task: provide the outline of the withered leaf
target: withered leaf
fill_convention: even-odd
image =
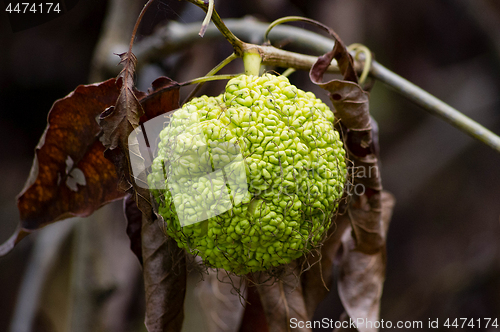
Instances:
[[[356,240],[352,237],[351,226],[344,231],[342,238],[342,244],[343,248],[340,264],[340,273],[338,283],[338,291],[344,308],[349,316],[356,322],[358,318],[366,320],[373,321],[378,320],[383,284],[385,277],[386,258],[385,245],[376,252],[372,254],[368,254],[357,249]],[[386,233],[389,225],[395,201],[393,196],[386,192],[382,192],[381,205],[381,215],[383,222],[383,228],[382,232]],[[359,332],[373,332],[378,330],[372,326],[368,326],[361,324],[357,326]]]
[[[322,29],[328,33],[335,41],[332,51],[318,58],[317,62],[314,65],[310,72],[310,77],[313,83],[320,83],[324,74],[334,58],[336,59],[341,73],[345,80],[351,81],[357,83],[358,81],[352,57],[343,42],[334,30],[320,22],[309,18],[291,16],[293,17],[287,17],[288,21],[297,21],[306,22]]]
[[[351,70],[344,71],[347,67],[354,69],[350,58],[338,55],[348,51],[337,49],[343,45],[336,42],[334,49],[319,59],[311,69],[310,77],[313,82],[328,91],[336,112],[336,116],[340,121],[337,127],[342,131],[347,155],[352,163],[352,186],[361,186],[362,192],[353,192],[347,206],[347,214],[341,217],[350,219],[350,227],[344,230],[342,237],[342,256],[340,264],[340,276],[338,284],[339,295],[347,313],[352,319],[362,318],[374,321],[378,318],[386,265],[385,256],[385,242],[388,226],[394,203],[391,195],[383,193],[378,164],[377,127],[369,112],[369,95],[348,74]],[[345,80],[334,80],[322,83],[323,76],[328,65],[335,56]],[[364,326],[357,326],[360,332],[377,331]]]
[[[18,197],[18,205],[21,221],[17,230],[0,248],[0,256],[6,254],[23,238],[32,231],[56,221],[75,216],[85,217],[107,203],[125,196],[125,191],[131,187],[123,171],[117,173],[114,166],[103,154],[105,148],[97,137],[100,131],[96,118],[102,111],[115,104],[120,92],[121,81],[116,83],[114,78],[101,83],[80,86],[67,96],[55,102],[48,116],[48,125],[35,151],[35,156],[30,175],[23,190]],[[179,107],[179,84],[165,77],[161,77],[152,84],[153,88],[146,94],[134,89],[134,94],[140,98],[146,114],[140,119],[144,121]],[[108,158],[121,160],[122,154],[119,148],[107,152]]]
[[[222,270],[217,271],[213,269],[208,269],[208,275],[204,276],[203,280],[198,282],[195,289],[205,317],[205,327],[208,332],[238,332],[243,314],[244,308],[241,302],[240,295],[234,288],[240,286],[239,293],[245,291],[243,278],[236,276],[230,276]]]
[[[76,216],[85,217],[100,207],[111,201],[121,198],[125,195],[116,188],[117,176],[114,166],[103,156],[104,148],[97,138],[100,130],[95,118],[106,108],[114,104],[119,92],[113,79],[100,83],[80,86],[67,96],[55,102],[48,116],[48,124],[35,151],[35,156],[30,175],[23,190],[18,197],[18,208],[20,212],[20,227],[17,235],[10,239],[3,248],[12,247],[12,243],[17,243],[23,235],[58,220]]]
[[[138,208],[142,213],[141,245],[142,249],[143,269],[146,297],[146,314],[145,325],[149,332],[181,331],[184,314],[183,310],[186,287],[186,260],[184,250],[180,249],[172,238],[166,237],[160,228],[159,221],[153,222],[153,211],[150,193],[146,186],[138,185],[138,181],[146,182],[145,177],[139,179],[132,174],[131,161],[145,162],[137,144],[133,142],[129,145],[129,136],[133,130],[139,126],[140,120],[144,113],[143,109],[137,97],[133,82],[136,60],[135,56],[130,52],[120,55],[124,67],[118,79],[122,81],[121,91],[115,106],[108,109],[100,115],[100,124],[103,131],[102,142],[107,149],[105,154],[115,165],[120,177],[121,186],[129,190]],[[149,98],[144,98],[144,104],[149,103],[147,116],[153,117],[156,113],[160,114],[169,111],[173,104],[178,103],[178,92],[173,81],[165,78],[161,78],[153,83],[153,92]],[[137,236],[134,236],[132,246],[138,246]]]
[[[346,228],[351,224],[347,214],[336,216],[333,221],[334,223],[330,229],[327,238],[321,247],[320,251],[321,255],[319,255],[313,251],[305,259],[303,266],[305,269],[301,276],[301,280],[303,291],[305,304],[308,312],[308,318],[312,319],[315,311],[320,302],[324,300],[330,290],[328,289],[332,284],[334,276],[333,270],[337,257],[337,253],[342,244],[341,239]]]
[[[142,219],[142,215],[131,195],[127,195],[124,200],[124,212],[127,222],[127,226],[126,230],[127,234],[130,239],[130,247],[132,251],[137,257],[142,266],[143,262],[142,253],[142,241],[141,237]]]
[[[152,89],[149,89],[148,94],[140,95],[140,101],[145,113],[140,120],[140,124],[162,114],[178,108],[179,106],[179,84],[167,77],[161,77],[152,82]],[[138,208],[132,196],[128,196],[125,201],[124,208],[127,220],[127,233],[131,242],[131,248],[142,264],[141,237],[141,212]],[[122,168],[117,171],[122,175],[120,185],[125,190],[130,189],[131,185],[128,179],[130,178],[129,170],[122,161],[123,156],[120,148],[107,151],[108,158],[116,158],[114,163]],[[135,92],[137,97],[141,92]]]
[[[150,222],[143,217],[142,230],[142,247],[144,278],[146,298],[146,314],[145,323],[149,332],[177,332],[181,331],[184,315],[184,301],[186,289],[186,279],[187,279],[185,251],[178,247],[174,239],[167,237],[161,230],[160,221]]]
[[[351,158],[356,158],[355,163],[356,167],[365,166],[369,167],[373,165],[376,169],[377,161],[376,151],[373,138],[374,134],[372,129],[375,128],[374,121],[370,116],[369,109],[369,94],[363,90],[359,85],[346,81],[335,80],[325,83],[319,85],[329,91],[331,101],[335,108],[337,117],[340,119],[343,127],[347,129],[345,137],[346,146],[349,150]],[[358,177],[358,181],[361,178],[365,180],[370,179],[371,184],[366,183],[369,187],[377,190],[381,189],[380,179],[376,177]],[[365,164],[361,166],[360,162]]]
[[[351,130],[359,131],[360,130],[367,130],[371,129],[370,125],[369,102],[369,93],[365,92],[358,84],[347,81],[339,80],[334,80],[324,83],[317,84],[330,93],[331,100],[343,123],[343,125]]]
[[[293,317],[299,321],[306,321],[308,316],[302,291],[302,287],[298,277],[299,270],[297,265],[297,261],[293,261],[285,266],[287,270],[283,276],[276,280],[272,279],[266,272],[254,273],[253,275],[267,321],[269,331],[277,332],[286,331],[291,331],[290,321]],[[312,330],[308,328],[297,328],[296,331],[312,332]]]
[[[382,226],[380,212],[381,205],[380,200],[380,193],[382,187],[377,155],[377,150],[372,136],[378,134],[371,129],[377,127],[370,124],[372,120],[369,114],[368,99],[368,94],[361,89],[357,84],[345,81],[334,80],[320,86],[330,91],[330,96],[340,96],[338,99],[331,97],[336,110],[344,136],[345,148],[352,163],[353,187],[360,185],[363,190],[363,195],[353,195],[349,203],[348,211],[356,237],[357,249],[369,253],[378,251],[385,241],[385,236]]]
[[[246,303],[243,315],[240,326],[239,332],[252,332],[256,331],[263,332],[270,332],[266,320],[266,318],[259,294],[256,287],[247,287]]]
[[[133,178],[133,173],[131,169],[131,156],[140,160],[144,160],[137,145],[129,146],[128,141],[129,136],[132,131],[139,126],[141,117],[144,113],[141,105],[135,93],[134,82],[134,76],[137,59],[133,53],[130,51],[125,53],[119,54],[123,68],[117,79],[117,83],[121,83],[120,93],[115,105],[108,108],[99,117],[102,130],[101,140],[106,149],[105,157],[113,162],[120,178],[120,187],[127,190],[134,198],[139,209],[150,221],[152,218],[152,206],[149,191],[142,186],[136,185],[136,181],[147,181],[144,179],[137,179]]]
[[[322,28],[334,38],[335,42],[333,49],[329,52],[322,56],[320,56],[310,71],[310,78],[312,82],[317,84],[321,83],[324,74],[334,58],[336,59],[341,73],[346,81],[350,81],[356,83],[358,82],[357,75],[354,66],[353,60],[345,45],[333,29],[317,21],[306,19],[306,21],[314,24]]]
[[[154,81],[152,90],[149,96],[145,96],[134,88],[133,80],[136,62],[135,55],[131,51],[119,55],[124,67],[118,77],[118,83],[121,83],[121,90],[115,105],[104,111],[100,117],[100,123],[103,133],[101,140],[107,149],[105,155],[116,167],[120,180],[120,187],[132,194],[139,209],[150,221],[153,217],[149,190],[145,186],[136,184],[139,182],[146,183],[145,175],[140,178],[134,177],[131,167],[132,160],[140,162],[144,161],[137,144],[129,144],[129,136],[132,131],[139,126],[141,120],[145,120],[179,107],[178,84],[166,77],[162,77]],[[142,97],[142,103],[137,99]]]
[[[123,146],[124,141],[126,141],[131,131],[139,125],[139,121],[144,112],[135,94],[134,83],[134,73],[137,60],[132,52],[119,54],[121,60],[120,62],[124,67],[120,73],[117,80],[117,85],[121,86],[120,92],[115,104],[102,113],[100,117],[100,123],[103,133],[101,140],[104,146],[112,150],[119,146]]]
[[[370,195],[353,195],[351,199],[350,206],[348,210],[348,216],[351,221],[353,231],[357,246],[357,250],[367,254],[372,254],[378,252],[385,244],[386,233],[381,220],[381,211],[382,207],[381,196],[381,192],[377,191]]]
[[[148,91],[148,95],[143,97],[140,101],[145,113],[141,119],[141,123],[154,118],[165,113],[176,109],[180,107],[180,96],[179,91],[180,85],[175,81],[167,77],[162,76],[153,81],[152,86]]]
[[[349,203],[348,210],[356,238],[357,249],[369,254],[378,251],[385,241],[381,218],[380,192],[382,188],[377,155],[378,149],[375,145],[373,136],[378,134],[373,131],[372,120],[369,113],[369,94],[362,89],[358,84],[349,81],[333,80],[323,83],[321,80],[326,69],[327,68],[320,63],[325,60],[320,59],[311,69],[310,76],[314,83],[327,90],[336,111],[336,116],[340,121],[340,128],[343,133],[346,151],[348,156],[352,162],[353,186],[361,185],[363,189],[363,195],[354,195]],[[345,57],[338,59],[340,67],[350,67],[351,63]],[[331,61],[334,53],[335,49],[327,54]],[[352,209],[353,205],[357,208]],[[357,213],[361,215],[353,215]]]

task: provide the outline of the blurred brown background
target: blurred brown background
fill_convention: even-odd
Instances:
[[[380,317],[385,320],[423,320],[425,325],[429,318],[500,318],[500,155],[400,97],[378,81],[371,92],[371,112],[379,125],[383,185],[396,196],[397,202],[388,236],[388,267]],[[216,0],[216,8],[224,19],[250,15],[267,22],[286,15],[303,15],[321,21],[335,29],[347,45],[356,42],[366,44],[375,53],[377,61],[423,88],[500,135],[500,3],[495,0],[311,0],[238,1]],[[79,84],[89,83],[91,61],[110,1],[86,0],[60,18],[37,27],[12,34],[5,13],[0,13],[0,174],[3,176],[0,187],[0,242],[6,240],[14,230],[19,218],[14,198],[22,188],[31,166],[34,148],[46,125],[46,117],[52,103],[72,91]],[[115,269],[115,277],[122,281],[118,287],[109,286],[109,294],[105,292],[103,300],[120,294],[141,299],[140,279],[116,277],[117,273],[137,275],[138,264],[129,252],[119,202],[90,218],[91,220],[74,221],[77,229],[83,222],[92,225],[90,232],[110,232],[121,239],[109,241],[112,248],[100,248],[119,266],[123,260],[128,268]],[[180,81],[202,76],[232,51],[225,42],[202,43],[178,53],[153,66],[146,67],[138,76],[139,88],[145,89],[156,76],[164,74]],[[23,241],[11,254],[0,258],[0,331],[7,331],[31,254],[33,255],[34,234]],[[185,2],[157,0],[144,19],[139,38],[153,33],[158,25],[176,20],[182,23],[201,21],[204,13],[198,8]],[[55,291],[72,287],[69,278],[79,271],[71,253],[78,252],[78,235],[71,235],[60,247],[66,255],[58,255],[49,276],[58,282],[47,283],[42,297],[57,302]],[[143,320],[140,300],[134,306],[121,306],[120,313],[130,319],[117,328],[116,322],[110,325],[119,331],[141,331],[140,322]],[[58,324],[52,321],[57,315],[48,308],[44,314],[37,313],[35,331],[55,331]],[[337,319],[342,310],[335,294],[328,298],[316,316]],[[319,95],[323,93],[307,82],[307,73],[294,73],[290,81]],[[218,82],[203,88],[202,93],[219,94],[224,83]],[[59,273],[54,265],[69,266],[68,271]],[[242,68],[232,64],[226,72],[234,72]],[[128,38],[130,31],[116,32]],[[467,327],[464,330],[485,330]],[[40,305],[53,305],[50,301]]]

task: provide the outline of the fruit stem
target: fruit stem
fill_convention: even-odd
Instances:
[[[220,80],[229,80],[242,74],[228,74],[226,75],[219,75],[207,76],[201,77],[194,79],[181,83],[179,83],[180,86],[184,86],[188,85],[201,83],[204,82]]]
[[[296,69],[291,67],[290,67],[284,71],[281,75],[287,77],[296,71]]]
[[[250,75],[259,76],[260,74],[260,70],[262,59],[260,54],[254,50],[249,50],[244,52],[243,56],[243,60],[245,69],[245,73],[246,75]]]
[[[205,77],[213,76],[228,64],[238,57],[234,52],[230,56],[225,59],[215,67],[206,74]],[[183,104],[187,102],[193,98],[195,94],[199,91],[204,84],[206,82],[200,82],[190,93],[186,98],[183,103]]]

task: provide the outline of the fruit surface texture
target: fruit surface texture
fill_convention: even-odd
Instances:
[[[263,76],[241,75],[229,81],[220,96],[195,98],[170,115],[169,121],[161,133],[157,152],[148,181],[153,192],[158,205],[158,214],[164,218],[166,234],[173,237],[181,247],[202,258],[206,266],[224,269],[240,275],[252,272],[267,270],[290,262],[319,245],[325,236],[342,195],[346,178],[345,152],[339,134],[334,128],[335,117],[327,105],[310,92],[305,92],[292,85],[286,77],[264,74]]]

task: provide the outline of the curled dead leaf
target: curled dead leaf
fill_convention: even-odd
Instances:
[[[217,271],[209,268],[208,275],[204,276],[203,280],[197,283],[195,290],[205,317],[205,324],[207,332],[238,332],[242,318],[244,310],[245,309],[242,304],[243,300],[238,293],[234,291],[234,285],[243,285],[243,278],[235,276],[230,276],[222,271]],[[244,294],[245,288],[241,287],[240,292]]]
[[[142,115],[151,116],[169,111],[173,108],[178,108],[178,84],[166,78],[161,78],[153,83],[153,91],[148,98],[143,98],[149,112],[145,113],[134,87],[133,79],[136,61],[135,56],[130,51],[119,56],[124,67],[118,79],[122,84],[119,96],[114,107],[103,112],[100,117],[100,123],[103,133],[101,139],[106,149],[105,156],[111,160],[116,167],[122,187],[128,189],[137,207],[142,213],[142,226],[139,237],[138,230],[130,234],[132,248],[136,250],[139,258],[138,247],[142,247],[143,272],[146,297],[146,315],[145,324],[149,332],[181,331],[184,315],[184,302],[186,287],[186,259],[184,250],[179,248],[174,240],[165,236],[159,224],[164,221],[153,221],[153,210],[150,192],[147,186],[139,185],[137,181],[146,182],[145,174],[140,178],[134,177],[132,169],[132,161],[145,163],[138,146],[134,141],[129,142],[129,136],[133,130],[139,126]],[[134,222],[131,226],[137,223],[137,212]],[[129,213],[133,207],[130,202]]]
[[[125,217],[127,221],[127,226],[126,231],[128,236],[130,240],[130,248],[139,260],[140,263],[143,264],[142,249],[141,229],[142,227],[142,215],[131,195],[127,195],[124,200],[124,205],[123,205]]]
[[[67,96],[55,102],[48,116],[48,124],[35,151],[35,156],[30,175],[23,190],[18,197],[18,208],[20,212],[21,223],[13,236],[0,246],[0,256],[6,254],[23,238],[32,231],[56,221],[75,216],[86,217],[100,207],[112,201],[123,198],[131,186],[124,169],[117,172],[114,165],[120,165],[122,154],[119,148],[107,152],[108,158],[104,157],[105,148],[97,137],[101,131],[96,119],[101,113],[116,103],[121,87],[121,80],[117,85],[114,78],[101,83],[80,86]],[[161,77],[153,83],[149,94],[134,90],[145,110],[141,121],[145,121],[168,111],[179,107],[179,87],[177,83],[165,77]],[[109,160],[116,159],[114,164]]]
[[[266,321],[266,317],[259,294],[256,287],[247,287],[247,292],[246,301],[247,301],[241,321],[239,332],[252,332],[256,331],[263,332],[270,332]]]
[[[146,298],[146,314],[145,323],[149,332],[180,332],[181,330],[184,317],[184,301],[186,289],[187,276],[186,267],[186,259],[184,250],[179,248],[174,239],[166,237],[160,228],[159,221],[151,222],[147,220],[143,216],[142,231],[142,249],[144,278]]]
[[[342,254],[339,265],[339,269],[338,292],[345,310],[350,318],[357,322],[377,321],[379,317],[380,303],[385,276],[386,260],[385,244],[376,252],[369,254],[357,249],[357,244],[352,235],[352,230],[350,226],[344,232],[342,238]],[[391,217],[395,201],[393,196],[386,192],[382,192],[381,205],[381,214],[383,221],[383,233],[387,231]],[[371,325],[363,324],[358,324],[357,329],[361,332],[374,332],[378,330]]]
[[[305,304],[308,312],[308,318],[312,319],[315,311],[319,304],[327,296],[334,279],[334,264],[336,263],[337,255],[342,243],[341,241],[342,235],[347,227],[350,227],[350,221],[348,216],[345,214],[337,216],[334,220],[334,225],[330,228],[328,236],[324,243],[322,244],[320,254],[312,252],[306,257],[302,267],[306,270],[301,274],[301,280],[303,291]]]
[[[342,133],[348,157],[352,163],[352,187],[360,185],[363,190],[350,195],[347,205],[347,213],[339,218],[339,222],[348,218],[350,226],[343,230],[340,251],[341,255],[338,288],[341,301],[348,315],[355,320],[359,318],[374,321],[378,318],[386,265],[385,256],[385,243],[388,226],[394,204],[393,196],[382,191],[378,160],[378,128],[369,113],[369,94],[358,85],[351,75],[354,70],[352,60],[345,55],[347,51],[341,42],[337,42],[333,50],[318,59],[311,69],[310,76],[312,82],[327,90],[336,112],[336,117],[340,120],[338,126]],[[336,58],[345,80],[322,81],[324,73],[333,58]],[[377,331],[360,325],[357,331],[364,332]],[[330,251],[330,255],[336,254]]]
[[[24,188],[18,197],[18,208],[20,212],[20,225],[18,231],[1,248],[0,253],[5,254],[23,237],[28,233],[56,221],[75,216],[84,217],[109,202],[122,198],[125,194],[117,189],[117,176],[114,166],[103,156],[104,148],[98,139],[100,129],[95,119],[105,109],[115,103],[119,91],[113,79],[100,83],[79,86],[67,96],[55,102],[48,116],[48,124],[35,151],[35,156],[30,174]]]
[[[286,331],[291,331],[290,321],[293,319],[299,321],[308,321],[308,314],[303,296],[302,287],[298,276],[299,270],[296,260],[286,265],[286,271],[284,275],[276,280],[264,272],[254,273],[252,278],[255,282],[266,318],[269,331],[277,332]],[[295,331],[312,332],[311,328],[296,328]]]

